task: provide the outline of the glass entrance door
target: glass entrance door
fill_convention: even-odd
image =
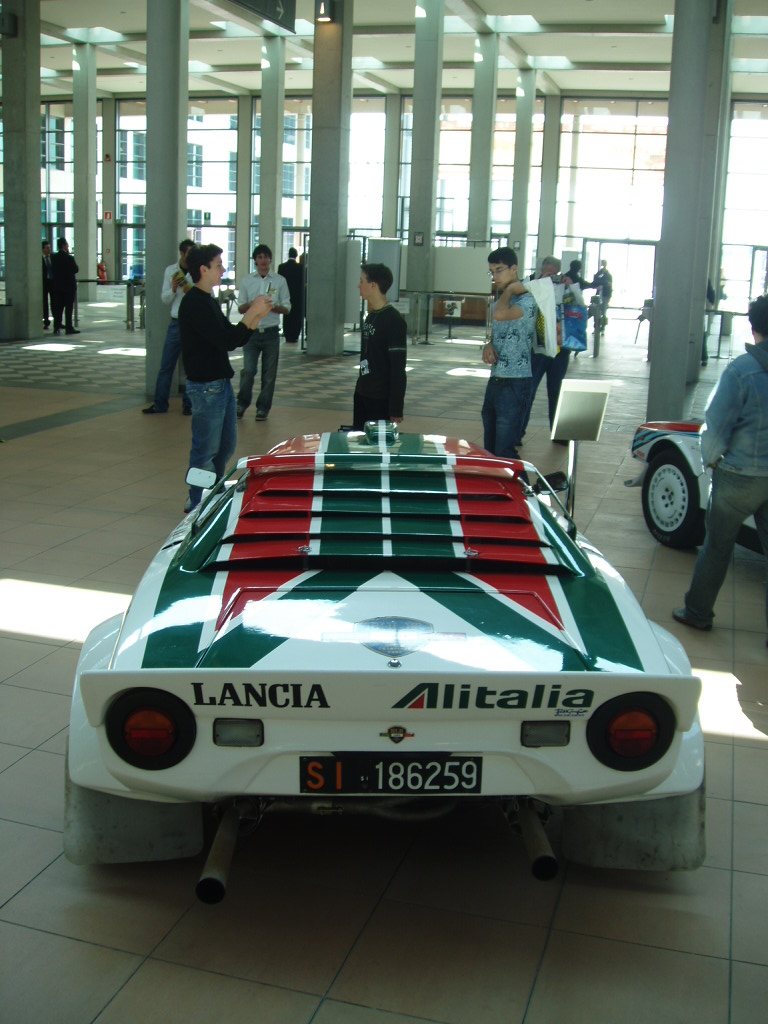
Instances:
[[[752,300],[764,294],[768,291],[768,248],[762,247],[754,247],[752,255],[752,263],[750,293],[750,299]]]
[[[634,318],[642,308],[645,300],[653,296],[656,247],[654,243],[627,243],[585,238],[582,259],[583,264],[582,275],[586,281],[591,281],[600,268],[601,261],[606,260],[608,269],[613,279],[613,292],[610,305],[616,312],[621,308],[627,309],[629,318]]]

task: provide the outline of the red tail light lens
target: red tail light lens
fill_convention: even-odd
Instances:
[[[176,725],[170,715],[162,711],[150,708],[136,711],[127,717],[124,726],[124,735],[127,746],[136,754],[142,757],[153,757],[165,755],[172,747],[177,734]]]
[[[177,696],[162,690],[146,687],[126,691],[114,700],[107,710],[105,720],[107,738],[115,753],[127,763],[144,770],[155,771],[171,768],[186,758],[194,747],[196,736],[196,720],[189,706]]]
[[[620,714],[608,724],[608,742],[611,749],[619,756],[632,758],[643,757],[652,751],[657,741],[659,733],[658,724],[652,715],[642,710],[631,710]]]

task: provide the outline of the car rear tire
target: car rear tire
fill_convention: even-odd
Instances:
[[[683,454],[676,449],[666,450],[651,460],[643,481],[642,492],[642,505],[644,517],[649,530],[658,541],[665,545],[676,548],[694,547],[702,543],[705,533],[705,520],[704,511],[700,506],[698,481]]]

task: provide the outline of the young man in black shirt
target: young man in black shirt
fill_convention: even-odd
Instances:
[[[222,477],[236,448],[237,434],[236,402],[231,382],[234,372],[229,361],[228,352],[244,345],[259,322],[271,311],[272,303],[268,296],[262,295],[253,301],[238,324],[234,325],[226,318],[212,293],[214,287],[220,284],[224,269],[221,257],[222,249],[214,245],[205,245],[191,250],[187,257],[187,267],[194,283],[181,302],[178,315],[182,358],[187,379],[186,390],[192,405],[192,438],[189,466],[216,471],[217,479]],[[191,486],[184,511],[189,512],[199,504],[203,489]]]
[[[358,289],[363,300],[367,302],[368,314],[362,326],[359,376],[354,395],[353,426],[354,430],[362,430],[366,421],[387,420],[396,423],[402,422],[406,384],[406,362],[407,346],[405,321],[398,311],[387,302],[387,293],[393,282],[392,270],[382,264],[362,264]]]

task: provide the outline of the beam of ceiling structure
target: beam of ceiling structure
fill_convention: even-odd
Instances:
[[[590,21],[583,16],[588,7],[577,0],[550,0],[537,16],[506,12],[528,6],[497,0],[446,0],[444,91],[471,90],[473,43],[478,36],[496,32],[499,39],[499,71],[504,91],[509,90],[514,70],[535,70],[538,91],[542,94],[664,96],[668,88],[674,20],[671,0],[615,0],[590,6]],[[278,34],[286,38],[286,72],[311,72],[314,59],[313,18],[315,0],[296,0],[296,35],[242,8],[233,0],[190,0],[190,43],[197,51],[189,69],[191,91],[240,96],[260,89],[260,43],[266,36]],[[98,95],[123,95],[127,82],[136,79],[139,88],[146,66],[146,28],[142,6],[126,8],[125,0],[41,0],[41,88],[59,94],[71,89],[71,57],[66,48],[87,43],[96,46]],[[413,87],[414,0],[389,0],[386,9],[372,0],[355,0],[354,91],[387,94],[407,92]],[[762,15],[763,0],[734,0],[732,71],[743,96],[768,99],[768,15]],[[305,79],[294,76],[294,90],[306,91]]]

